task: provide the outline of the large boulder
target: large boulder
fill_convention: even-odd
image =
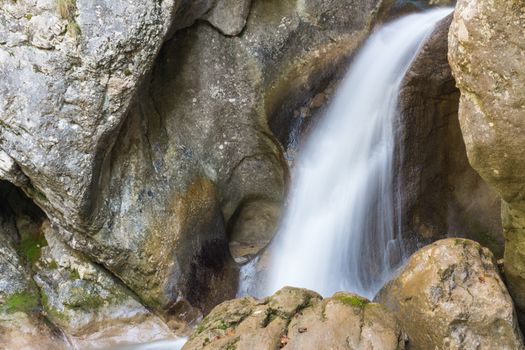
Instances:
[[[406,338],[393,315],[380,305],[350,293],[337,293],[333,296],[324,300],[317,293],[303,289],[285,287],[269,297],[259,301],[250,297],[228,301],[217,306],[198,326],[183,349],[187,350],[198,349],[269,349],[347,349],[404,349]]]
[[[474,241],[458,238],[450,238],[435,242],[416,252],[393,280],[386,284],[375,299],[394,312],[409,336],[409,347],[416,349],[524,349],[523,342],[512,300],[501,278],[492,253]]]
[[[448,46],[448,33],[452,18],[452,14],[440,22],[415,59],[402,82],[399,103],[399,132],[396,161],[400,170],[396,183],[403,194],[402,200],[403,231],[410,240],[408,244],[412,246],[450,236],[464,235],[490,248],[497,257],[502,257],[504,242],[500,214],[500,200],[498,194],[488,186],[469,164],[458,119],[459,91],[456,87],[447,58]]]
[[[521,312],[525,312],[525,257],[523,248],[525,244],[525,151],[525,117],[525,68],[523,64],[525,15],[525,4],[521,0],[498,1],[481,0],[475,1],[459,0],[456,9],[449,35],[449,59],[456,82],[461,92],[459,116],[469,160],[474,169],[499,193],[504,201],[502,208],[502,217],[506,241],[505,250],[505,273],[511,294]]]

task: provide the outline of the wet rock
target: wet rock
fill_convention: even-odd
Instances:
[[[68,343],[65,337],[46,320],[41,314],[41,307],[39,291],[32,279],[31,263],[38,259],[39,251],[38,244],[44,242],[31,238],[39,228],[30,218],[23,214],[22,208],[18,207],[12,208],[13,201],[21,206],[19,193],[15,191],[13,187],[6,186],[6,182],[0,182],[0,343],[0,347],[7,350],[30,349],[66,349]]]
[[[23,292],[28,288],[30,277],[15,248],[13,240],[15,228],[13,223],[5,222],[1,222],[0,225],[0,300],[5,301],[5,299],[14,294]],[[2,217],[0,220],[4,220]]]
[[[101,222],[99,208],[107,203],[97,195],[97,186],[104,181],[107,158],[132,101],[145,75],[151,68],[155,58],[168,32],[190,25],[212,6],[212,1],[148,1],[130,6],[116,2],[94,1],[4,1],[0,10],[0,100],[2,139],[0,158],[0,173],[2,177],[21,187],[46,213],[51,220],[60,227],[62,238],[73,246],[76,234],[86,237],[99,231]],[[95,248],[88,248],[93,255],[98,255]],[[97,261],[105,262],[101,253]]]
[[[501,278],[491,252],[474,241],[458,238],[451,238],[436,242],[421,249],[412,256],[396,277],[385,285],[375,298],[394,313],[409,336],[409,347],[416,349],[472,349],[476,348],[497,349],[524,349],[523,343],[513,303]]]
[[[375,12],[380,2],[355,4],[356,17],[328,16],[332,10],[326,6],[299,8],[277,1],[254,3],[242,37],[228,37],[203,22],[178,32],[162,49],[150,77],[142,87],[102,168],[102,176],[92,201],[93,214],[87,232],[62,232],[65,241],[114,273],[149,305],[170,314],[181,300],[206,312],[218,303],[235,295],[237,273],[228,251],[228,236],[244,247],[251,247],[241,255],[252,255],[271,240],[283,199],[288,174],[281,147],[266,123],[281,99],[291,103],[284,86],[313,90],[316,71],[333,71],[334,61],[343,62],[367,35],[375,19]],[[270,35],[268,27],[279,28]]]
[[[45,319],[37,315],[29,314],[23,312],[9,313],[4,313],[0,312],[0,342],[2,345],[2,349],[9,350],[31,349],[54,350],[62,350],[71,349],[71,344],[63,337],[59,331],[50,327]]]
[[[401,171],[396,182],[403,194],[403,232],[414,241],[408,243],[412,246],[450,236],[464,235],[490,248],[497,257],[502,257],[504,243],[500,214],[500,200],[498,194],[488,186],[469,164],[458,118],[459,92],[455,85],[447,58],[448,30],[452,19],[452,14],[439,24],[421,50],[408,71],[402,84],[400,96],[400,128],[395,161],[400,165]]]
[[[230,252],[234,258],[255,256],[268,242],[268,237],[272,237],[277,227],[280,217],[281,212],[280,204],[268,201],[258,201],[254,202],[249,202],[245,203],[239,207],[239,215],[231,219],[230,236]]]
[[[257,300],[250,297],[228,301],[217,306],[198,326],[188,342],[182,349],[215,349],[234,348],[239,350],[246,349],[319,349],[323,348],[352,349],[372,348],[377,349],[405,349],[405,337],[393,315],[383,307],[358,296],[348,293],[337,293],[332,297],[323,300],[317,293],[302,289],[285,287],[272,296],[262,300]]]
[[[37,272],[34,278],[40,290],[44,314],[50,321],[64,332],[73,346],[77,348],[103,348],[116,345],[131,344],[171,338],[176,337],[163,321],[147,309],[133,296],[129,290],[114,279],[114,277],[76,253],[59,241],[54,231],[48,224],[44,225],[48,246],[42,248],[42,255],[36,268]]]
[[[117,277],[145,303],[170,319],[184,305],[206,312],[221,301],[233,297],[237,285],[235,265],[228,252],[228,233],[250,245],[256,240],[258,250],[271,239],[285,191],[287,172],[280,144],[272,133],[288,123],[279,121],[287,108],[295,108],[306,94],[314,96],[321,80],[329,77],[362,43],[388,2],[347,0],[293,2],[263,1],[252,4],[242,36],[229,38],[202,21],[185,30],[213,6],[214,1],[147,1],[131,6],[105,1],[63,1],[59,7],[54,0],[23,1],[4,1],[0,13],[0,129],[1,135],[0,176],[21,187],[44,212],[55,227],[60,240]],[[55,289],[62,273],[40,271],[42,288]],[[256,218],[258,231],[246,222],[254,222],[253,208],[264,208],[265,214]],[[220,15],[232,1],[219,2],[211,14]],[[237,19],[245,16],[246,2],[235,2],[242,11]],[[346,10],[352,7],[352,17]]]
[[[525,190],[525,135],[523,131],[525,127],[525,68],[523,64],[523,52],[525,45],[525,37],[522,32],[525,25],[525,5],[520,1],[497,2],[482,0],[474,2],[461,0],[457,5],[449,36],[449,59],[454,76],[461,93],[459,116],[469,160],[473,167],[501,196],[504,201],[502,205],[502,217],[506,241],[505,248],[505,272],[510,292],[523,316],[525,311],[525,260],[522,247],[525,241]]]
[[[452,7],[456,4],[456,0],[396,0],[393,5],[389,13],[389,17],[395,18],[400,17],[407,14],[419,12],[427,10],[432,7],[442,7],[447,6]]]

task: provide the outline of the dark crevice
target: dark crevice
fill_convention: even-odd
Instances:
[[[46,218],[45,214],[22,190],[6,180],[0,180],[0,229],[12,239],[16,244],[23,258],[30,260],[34,258],[37,253],[31,245],[41,241],[43,237],[43,233],[39,231],[42,223]],[[31,256],[23,256],[28,254]]]

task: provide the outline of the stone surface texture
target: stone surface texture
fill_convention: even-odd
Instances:
[[[414,254],[398,274],[376,296],[375,300],[383,304],[394,313],[409,336],[409,347],[415,349],[524,349],[523,342],[513,302],[501,278],[492,253],[474,241],[458,238],[451,238],[438,241],[423,248]]]
[[[183,350],[202,349],[236,349],[240,350],[257,349],[302,349],[306,350],[325,349],[405,349],[406,337],[393,315],[382,306],[350,293],[337,293],[330,298],[324,299],[317,293],[303,289],[286,287],[266,299],[257,300],[250,297],[228,301],[217,306],[197,327]]]
[[[502,197],[502,218],[506,242],[505,247],[505,273],[510,291],[522,316],[525,311],[525,201],[525,135],[525,67],[523,63],[525,56],[525,5],[523,1],[515,0],[501,2],[486,0],[473,1],[459,0],[457,5],[449,36],[449,59],[454,76],[461,93],[459,116],[469,160],[473,167]]]
[[[233,296],[237,286],[237,268],[227,249],[230,242],[239,247],[239,258],[252,256],[265,246],[273,236],[288,181],[288,171],[280,141],[274,134],[287,127],[284,110],[303,104],[302,96],[314,97],[322,85],[346,62],[390,6],[391,1],[333,0],[282,1],[176,0],[157,1],[51,0],[0,0],[0,178],[21,189],[28,198],[6,204],[1,234],[10,236],[0,248],[0,258],[17,266],[5,294],[25,288],[34,295],[35,314],[44,315],[69,342],[67,346],[86,347],[131,337],[122,321],[127,319],[152,338],[172,336],[166,326],[183,328],[217,304]],[[26,203],[37,204],[38,220],[17,213]],[[12,267],[2,267],[1,274],[12,274]],[[28,256],[20,253],[27,242]],[[154,310],[163,320],[157,319],[148,309]],[[45,238],[40,228],[47,225]]]
[[[477,241],[491,249],[498,258],[502,257],[504,241],[500,216],[500,200],[498,194],[490,187],[483,180],[469,164],[458,118],[459,91],[456,87],[447,58],[448,46],[448,33],[453,14],[440,22],[434,32],[422,48],[407,73],[402,84],[400,96],[400,123],[396,160],[402,169],[396,182],[402,195],[403,232],[414,242],[407,242],[411,246],[426,243],[448,236],[464,236]]]

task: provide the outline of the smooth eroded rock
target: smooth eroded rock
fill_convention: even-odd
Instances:
[[[396,182],[403,194],[402,199],[403,230],[412,241],[407,244],[427,243],[449,236],[464,235],[491,249],[498,258],[502,257],[504,241],[500,216],[500,197],[472,168],[469,163],[458,119],[459,91],[456,87],[447,58],[448,46],[448,32],[452,18],[452,14],[440,22],[418,54],[403,80],[399,99],[400,123],[396,160],[400,167],[399,178]]]
[[[450,238],[435,242],[416,252],[393,280],[386,284],[376,297],[377,301],[389,308],[397,317],[409,336],[409,347],[417,349],[523,349],[523,343],[513,302],[502,280],[491,252],[474,241],[458,238]]]
[[[505,251],[505,273],[510,291],[517,305],[521,315],[525,315],[525,258],[522,248],[525,244],[525,151],[525,117],[525,68],[523,64],[525,48],[525,4],[521,0],[499,1],[482,0],[476,1],[459,0],[457,5],[449,36],[449,59],[454,76],[461,93],[459,117],[470,163],[473,167],[501,196],[504,201],[502,208],[502,218],[506,240]]]
[[[350,293],[341,292],[323,300],[317,293],[303,289],[285,287],[270,297],[260,300],[249,297],[228,301],[217,306],[198,326],[188,342],[182,349],[235,349],[239,350],[258,349],[302,349],[306,350],[323,349],[404,349],[406,338],[394,316],[382,306]]]
[[[224,34],[229,36],[238,35],[244,29],[249,12],[251,3],[252,0],[218,0],[215,5],[203,18],[205,19]]]
[[[47,223],[43,227],[48,245],[42,249],[42,254],[39,262],[35,268],[36,272],[34,279],[40,290],[41,300],[45,315],[52,323],[61,329],[68,338],[71,344],[78,348],[103,348],[111,346],[147,342],[164,339],[175,338],[174,334],[162,320],[146,308],[132,295],[130,291],[110,274],[70,249],[64,243],[60,242],[55,232]]]

